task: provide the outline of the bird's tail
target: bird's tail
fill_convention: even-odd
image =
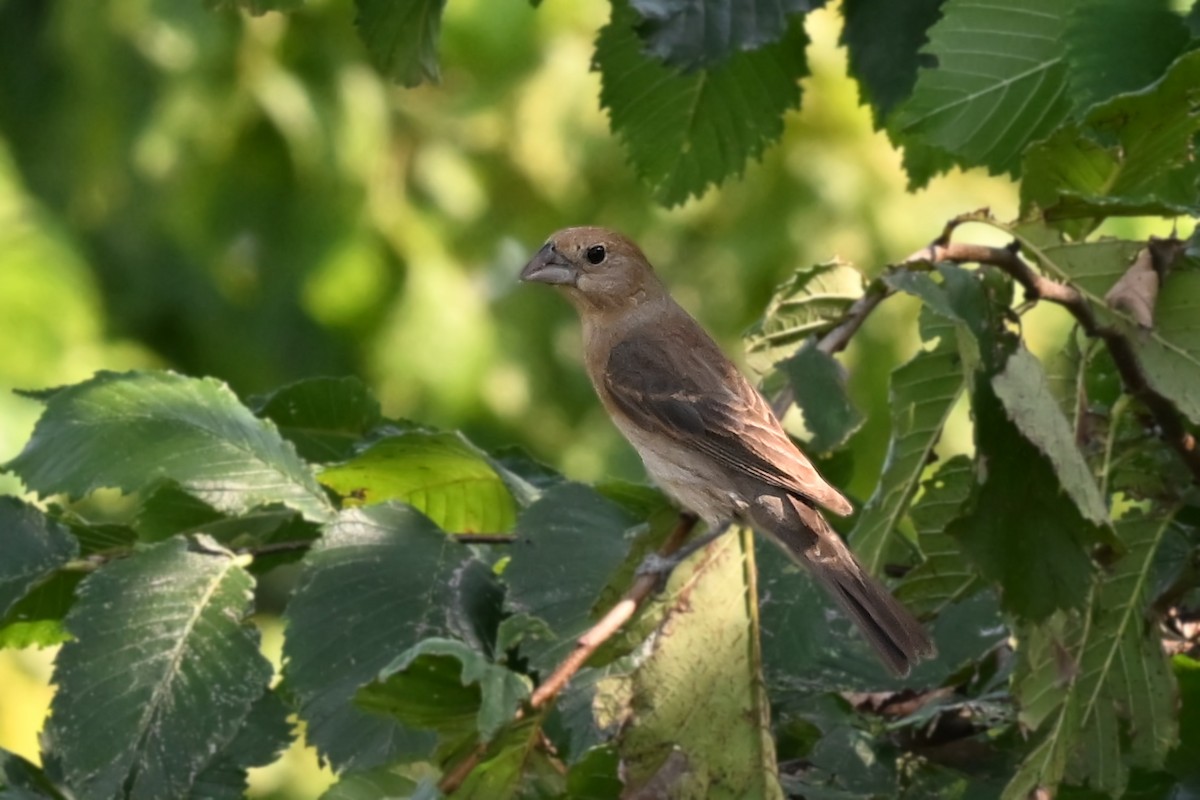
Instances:
[[[792,501],[806,531],[790,527],[786,532],[775,526],[765,531],[783,547],[793,559],[807,567],[813,576],[842,607],[858,627],[886,665],[898,676],[906,675],[914,664],[936,655],[936,647],[921,623],[878,581],[868,574],[839,536],[817,510],[800,501]]]

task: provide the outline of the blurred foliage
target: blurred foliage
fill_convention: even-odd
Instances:
[[[485,754],[462,796],[497,797],[520,791],[609,797],[619,790],[618,753],[648,783],[685,779],[692,794],[780,792],[817,796],[996,796],[1066,780],[1065,794],[1154,797],[1195,786],[1196,732],[1173,698],[1195,711],[1196,662],[1158,653],[1155,616],[1195,588],[1196,525],[1180,464],[1096,349],[1063,347],[1067,315],[1043,306],[1021,316],[1021,338],[1048,366],[1013,346],[1009,285],[987,272],[882,270],[926,244],[952,215],[985,204],[1026,224],[980,231],[984,243],[1020,239],[1025,256],[1052,277],[1078,285],[1099,309],[1142,239],[1197,211],[1197,20],[1155,0],[889,2],[753,2],[658,0],[541,4],[476,0],[116,0],[97,4],[0,0],[0,342],[0,456],[25,482],[0,474],[0,491],[60,494],[61,506],[4,502],[0,645],[25,647],[64,640],[43,774],[35,735],[49,702],[50,651],[0,651],[0,788],[53,797],[49,779],[92,793],[174,794],[193,777],[196,796],[239,796],[248,771],[254,793],[314,797],[333,779],[298,748],[262,772],[286,740],[284,705],[298,712],[305,738],[347,776],[328,797],[418,796],[472,747]],[[722,616],[659,603],[618,646],[578,676],[554,713],[506,725],[532,674],[552,666],[629,572],[625,541],[663,535],[661,499],[621,485],[578,486],[506,447],[515,442],[573,479],[642,475],[599,408],[580,368],[577,326],[565,305],[514,286],[519,266],[552,229],[579,222],[612,225],[641,242],[682,303],[734,351],[748,326],[750,359],[774,387],[797,385],[789,426],[819,444],[825,471],[864,507],[846,528],[868,564],[912,569],[897,592],[929,615],[943,655],[901,683],[885,675],[815,591],[772,553],[761,558],[762,619],[741,563],[755,561],[748,539],[729,537],[669,587]],[[1160,328],[1132,339],[1156,390],[1192,414],[1196,397],[1195,272],[1183,270],[1164,293]],[[826,329],[863,290],[899,293],[873,313],[846,353],[849,380],[804,338]],[[106,650],[106,625],[132,627],[163,606],[193,608],[196,630],[162,614],[128,665]],[[447,543],[439,529],[503,531],[514,525],[524,541],[509,563]],[[269,613],[294,591],[287,644],[274,618],[256,620],[273,670],[256,652],[257,632],[242,623],[252,581]],[[736,750],[689,724],[698,687],[723,686],[706,709],[713,730],[738,732]],[[854,692],[923,687],[917,706],[872,708]],[[712,627],[752,648],[695,663]],[[89,662],[116,664],[114,693],[96,693]],[[672,627],[652,654],[633,646],[665,618]],[[976,765],[937,748],[948,725]],[[705,756],[689,766],[663,754],[668,740]],[[1125,237],[1120,246],[1076,244],[1097,231]],[[812,289],[841,275],[834,304]],[[146,703],[145,685],[165,687],[168,704]],[[262,691],[270,671],[287,674],[280,691]],[[540,746],[549,735],[568,771]],[[110,718],[77,715],[109,703]]]

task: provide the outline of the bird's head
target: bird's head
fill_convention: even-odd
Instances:
[[[559,288],[579,310],[614,310],[641,302],[655,296],[663,290],[644,254],[635,244],[621,234],[599,227],[575,227],[561,230],[553,234],[521,272],[520,280],[550,284]]]

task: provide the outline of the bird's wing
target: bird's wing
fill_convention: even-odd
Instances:
[[[753,478],[843,515],[853,511],[849,501],[823,478],[787,436],[764,399],[706,336],[698,331],[673,342],[658,335],[631,335],[612,347],[603,376],[605,389],[619,410],[644,429],[667,436],[703,454],[734,473]]]

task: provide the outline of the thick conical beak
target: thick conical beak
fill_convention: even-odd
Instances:
[[[576,283],[577,275],[575,270],[554,248],[551,244],[547,242],[523,269],[519,276],[522,281],[540,282],[548,284],[567,285],[572,285]]]

